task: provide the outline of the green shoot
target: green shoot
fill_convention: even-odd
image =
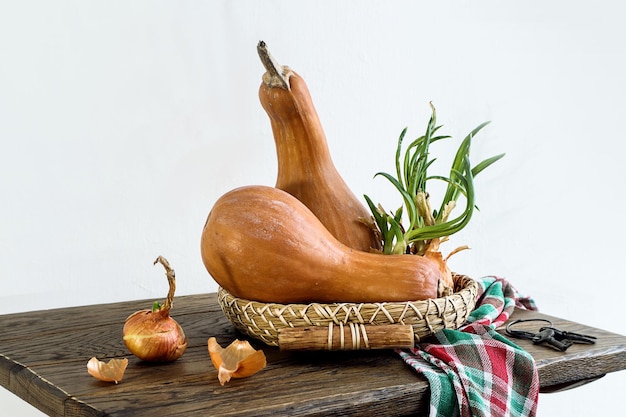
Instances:
[[[484,122],[471,131],[460,144],[450,168],[449,176],[428,175],[428,170],[437,159],[430,159],[430,145],[438,141],[451,138],[437,133],[442,126],[436,124],[436,111],[431,102],[432,113],[424,134],[410,143],[403,152],[403,142],[407,132],[406,127],[399,136],[395,157],[396,176],[380,171],[375,176],[383,176],[395,187],[402,197],[403,205],[393,213],[387,213],[380,205],[376,206],[368,196],[364,196],[382,236],[384,254],[412,253],[422,255],[429,250],[438,250],[438,244],[449,236],[462,230],[469,222],[476,207],[475,202],[474,177],[505,155],[501,154],[486,159],[473,167],[470,163],[470,155],[471,143],[476,134],[490,122]],[[448,185],[438,210],[432,210],[427,185],[432,180],[443,181]],[[464,196],[465,206],[461,214],[454,218],[449,218],[456,205],[460,195]],[[406,229],[401,223],[404,213],[408,221]]]

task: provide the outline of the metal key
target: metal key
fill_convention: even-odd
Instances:
[[[557,340],[555,329],[547,327],[549,328],[543,328],[531,339],[534,344],[545,344],[550,346],[562,352],[566,351],[573,343],[567,339],[561,340]]]
[[[596,337],[562,330],[558,329],[554,327],[542,327],[539,332],[546,330],[552,330],[554,333],[554,338],[560,341],[569,341],[573,343],[590,344],[595,344]]]

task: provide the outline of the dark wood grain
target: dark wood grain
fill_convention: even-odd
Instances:
[[[121,331],[125,318],[135,311],[150,307],[150,300],[32,312],[0,316],[0,384],[50,416],[237,415],[273,416],[372,415],[425,414],[429,398],[429,388],[425,379],[413,371],[392,351],[326,352],[297,352],[281,351],[253,341],[253,346],[264,349],[268,362],[267,369],[249,378],[232,380],[224,386],[220,385],[207,351],[207,339],[214,335],[223,346],[242,336],[234,330],[217,305],[215,293],[176,298],[172,314],[189,336],[188,350],[180,360],[167,364],[147,364],[130,355],[123,344]],[[598,336],[598,343],[592,346],[576,345],[563,353],[523,340],[513,340],[536,358],[543,392],[554,391],[584,383],[607,373],[626,369],[626,337],[533,312],[516,311],[513,318],[548,317],[557,327]],[[86,363],[93,356],[103,359],[128,357],[129,364],[123,381],[117,385],[98,381],[87,374]]]

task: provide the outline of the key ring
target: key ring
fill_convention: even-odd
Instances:
[[[517,330],[510,328],[516,324],[526,322],[541,322],[548,323],[551,328],[553,323],[549,320],[545,319],[533,318],[535,319],[518,319],[514,321],[509,323],[506,327],[506,333],[510,336],[523,339],[527,339],[531,340],[535,337],[536,333],[531,332],[522,330]]]

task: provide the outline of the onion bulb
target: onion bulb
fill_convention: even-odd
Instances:
[[[165,258],[159,256],[153,264],[161,263],[165,269],[169,285],[169,291],[164,305],[155,302],[151,310],[143,310],[135,312],[126,319],[123,330],[123,341],[132,354],[142,360],[153,362],[168,362],[173,361],[181,357],[187,348],[187,338],[182,328],[169,314],[172,307],[175,289],[175,273]]]

